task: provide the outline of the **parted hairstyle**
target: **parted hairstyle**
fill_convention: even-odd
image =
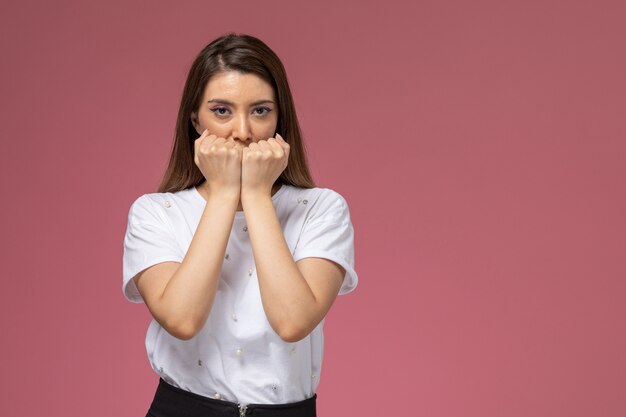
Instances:
[[[201,103],[205,87],[212,76],[223,71],[238,71],[242,73],[253,73],[260,77],[273,87],[277,101],[278,117],[276,130],[290,146],[288,165],[275,182],[305,188],[311,188],[315,186],[307,164],[305,150],[295,109],[285,70],[278,56],[262,41],[250,35],[229,33],[214,40],[201,51],[192,64],[184,87],[176,123],[174,143],[167,168],[157,192],[176,192],[201,184],[206,180],[194,161],[194,142],[199,136],[191,122],[191,112],[197,112]]]

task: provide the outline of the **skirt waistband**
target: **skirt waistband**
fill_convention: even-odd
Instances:
[[[246,417],[250,416],[257,417],[316,417],[316,394],[309,398],[299,402],[283,404],[250,404],[242,406],[236,403],[207,397],[173,386],[160,378],[154,398],[146,417]]]

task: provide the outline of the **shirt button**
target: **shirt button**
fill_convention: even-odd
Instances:
[[[249,231],[248,230],[248,227],[246,226],[244,226],[242,230],[245,232]]]
[[[248,275],[251,276],[252,276],[253,270],[251,267],[248,271]]]
[[[202,362],[199,358],[198,362],[198,366],[202,366]]]
[[[214,395],[214,397],[215,399],[219,400],[221,399],[221,395],[220,394],[216,392]]]
[[[170,208],[171,207],[171,203],[169,201],[165,201],[165,202],[164,204],[166,208]]]
[[[235,313],[232,313],[231,318],[232,316],[233,321],[236,321],[234,322],[238,321],[238,319]]]
[[[290,353],[292,354],[295,353],[296,349],[297,348],[293,347],[290,349]]]
[[[228,260],[229,260],[230,257],[228,253],[225,254],[225,259]]]
[[[243,352],[243,349],[241,348],[237,348],[235,352],[237,356],[241,356]]]
[[[277,390],[278,386],[275,384],[274,383],[271,387],[272,390],[275,391]]]

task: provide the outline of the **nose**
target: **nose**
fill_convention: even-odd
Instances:
[[[245,115],[240,115],[235,117],[233,121],[232,138],[243,142],[247,142],[252,141],[252,134],[250,128],[250,123],[248,119]]]

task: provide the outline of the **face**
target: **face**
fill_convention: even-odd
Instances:
[[[278,109],[272,86],[255,74],[249,73],[244,74],[237,71],[226,71],[214,75],[210,79],[205,88],[202,100],[197,113],[192,113],[191,120],[196,131],[200,134],[206,129],[212,134],[230,140],[234,140],[242,145],[247,147],[250,143],[268,139],[274,136],[278,117]]]

